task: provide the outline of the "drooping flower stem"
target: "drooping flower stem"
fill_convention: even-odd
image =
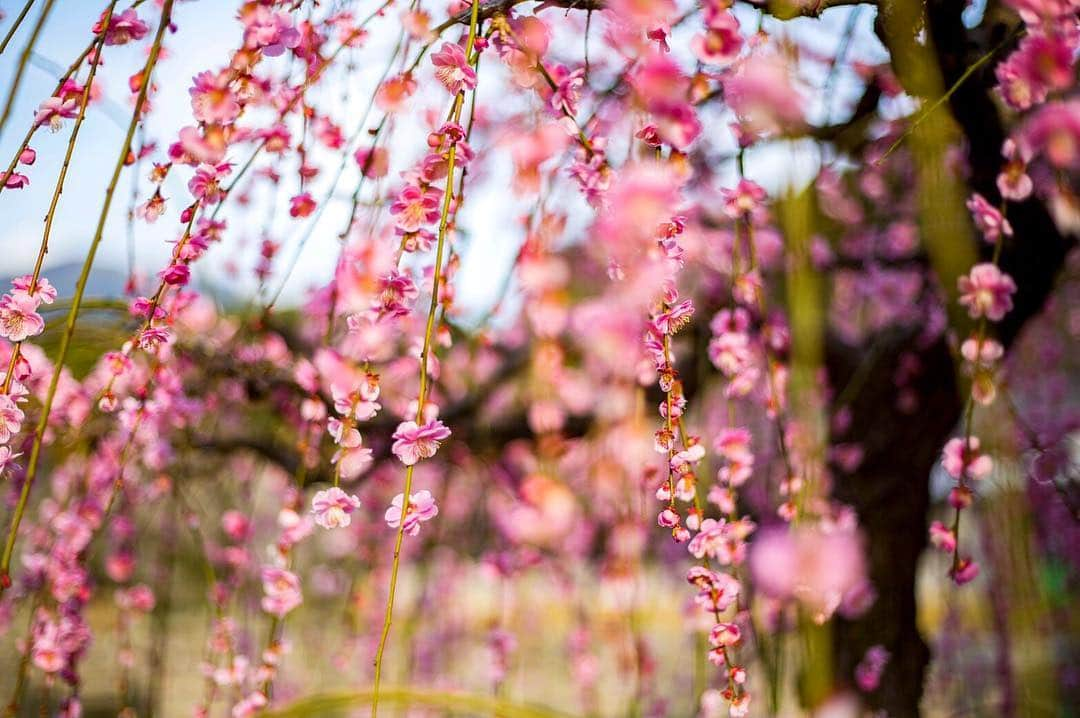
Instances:
[[[4,52],[28,13],[37,0],[26,0],[25,4],[17,16],[0,44],[0,55]]]
[[[76,74],[86,59],[93,51],[98,40],[96,35],[63,73],[58,78],[54,89],[51,94],[55,95],[61,91],[70,78]],[[32,138],[41,125],[37,123],[33,123],[28,130],[22,141],[16,149],[8,165],[1,176],[5,178],[9,177],[19,162],[19,158],[28,147]],[[146,0],[136,0],[128,8],[134,10]],[[0,182],[0,193],[6,188],[6,182]],[[3,121],[0,121],[0,130],[3,130]]]
[[[963,456],[963,464],[957,484],[962,488],[966,488],[965,477],[970,459],[968,450],[973,436],[973,429],[975,402],[974,390],[969,390],[963,413],[964,431]],[[961,569],[960,540],[960,528],[962,508],[958,504],[954,509],[954,514],[951,528],[954,541],[951,564],[951,571],[955,574]],[[986,316],[980,318],[976,329],[975,344],[976,363],[978,362],[983,346],[987,339],[988,321]],[[998,266],[1003,245],[1004,233],[1000,233],[995,242],[991,262],[994,266]],[[1001,215],[1004,221],[1006,214],[1006,207],[1002,202]]]
[[[447,154],[447,174],[437,236],[435,263],[433,272],[431,295],[422,349],[420,357],[418,397],[416,423],[423,423],[424,409],[429,389],[428,374],[428,361],[432,347],[432,340],[440,299],[441,271],[451,208],[454,196],[453,184],[457,152],[457,143],[451,143]],[[404,537],[415,465],[410,465],[406,468],[400,520],[396,534],[384,621],[374,662],[372,705],[371,717],[376,718],[377,714],[383,659],[392,621],[401,551]],[[469,32],[465,52],[466,59],[472,58],[479,20],[479,0],[473,0]],[[451,112],[452,121],[459,122],[464,102],[465,90],[464,86],[455,96]]]
[[[56,0],[47,0],[31,30],[30,35],[19,57],[15,71],[9,85],[3,107],[0,111],[0,133],[1,135],[11,114],[17,94],[26,73],[26,69],[32,56],[39,37],[52,10]]]
[[[78,279],[71,307],[68,313],[58,355],[35,432],[26,474],[9,530],[0,565],[0,596],[10,585],[10,566],[19,528],[36,475],[44,436],[64,365],[71,342],[91,269],[104,234],[105,225],[120,176],[125,165],[151,84],[152,74],[159,56],[165,31],[170,25],[174,0],[164,0],[157,31],[141,75],[143,81],[137,96],[129,125],[108,186],[99,219]]]
[[[100,64],[101,55],[108,29],[117,0],[111,0],[103,16],[101,32],[95,46],[94,55],[81,97],[78,114],[75,120],[45,219],[45,225],[28,292],[33,295],[37,289],[44,260],[49,250],[49,240],[58,205],[79,133],[85,118],[94,79]],[[15,343],[12,349],[11,356],[1,392],[6,394],[10,391],[17,363],[21,355],[21,341]]]

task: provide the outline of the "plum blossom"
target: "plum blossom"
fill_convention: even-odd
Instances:
[[[961,295],[959,299],[960,304],[967,307],[969,315],[973,318],[985,317],[992,321],[999,321],[1013,308],[1012,295],[1016,290],[1016,285],[1010,276],[1004,273],[993,263],[981,263],[974,266],[967,276],[961,276],[958,280],[958,285]]]
[[[943,450],[942,461],[943,468],[953,479],[968,478],[976,480],[984,478],[990,474],[993,469],[993,462],[990,457],[980,452],[980,442],[978,437],[972,436],[967,438],[967,447],[965,451],[963,438],[954,438],[947,442]]]
[[[222,185],[223,178],[231,172],[231,164],[223,163],[215,165],[204,162],[197,167],[194,175],[187,186],[195,198],[206,204],[217,204],[225,195],[225,189]]]
[[[929,534],[931,544],[942,551],[950,554],[954,552],[957,546],[955,533],[939,521],[935,521],[930,525]]]
[[[260,605],[264,611],[281,619],[302,603],[302,597],[299,578],[293,573],[287,570],[270,566],[262,568],[261,578],[264,594]]]
[[[969,557],[959,559],[955,566],[950,569],[949,575],[957,585],[963,585],[972,581],[980,574],[980,565]]]
[[[0,297],[0,335],[14,342],[19,342],[41,333],[45,326],[44,320],[37,312],[39,301],[30,295],[20,292],[14,292]]]
[[[690,46],[697,59],[704,63],[722,66],[728,65],[736,59],[743,45],[743,39],[739,31],[739,23],[733,14],[724,9],[707,13],[707,23],[704,35],[695,35],[691,40]]]
[[[316,207],[316,202],[309,192],[304,192],[290,198],[289,215],[295,218],[301,218],[310,216]]]
[[[5,188],[12,189],[21,189],[29,186],[30,182],[29,178],[26,175],[14,172],[8,173],[4,172],[0,174],[0,180],[2,180]]]
[[[408,184],[399,193],[397,197],[390,207],[390,214],[397,217],[396,226],[402,231],[408,233],[417,232],[426,224],[430,224],[438,220],[440,215],[439,206],[441,195],[438,191],[430,189],[424,190],[414,184]]]
[[[470,67],[466,58],[464,49],[457,43],[444,42],[439,51],[432,55],[432,62],[435,67],[435,77],[452,94],[456,94],[467,88],[472,89],[476,87],[477,79],[475,71]]]
[[[413,465],[423,459],[431,458],[437,451],[441,442],[451,435],[450,429],[445,426],[441,421],[436,419],[419,426],[415,421],[407,421],[400,423],[393,435],[394,442],[392,446],[392,451],[399,460],[407,466]]]
[[[351,515],[361,504],[360,500],[354,495],[346,494],[341,488],[333,487],[329,489],[317,492],[312,499],[312,512],[315,517],[315,523],[326,529],[331,529],[339,527],[348,527],[351,523]]]
[[[868,648],[862,659],[855,669],[855,678],[860,689],[865,692],[872,692],[878,687],[884,670],[890,659],[890,653],[881,645],[875,645]]]
[[[241,18],[245,26],[244,39],[247,46],[253,49],[261,49],[264,55],[275,57],[284,53],[286,49],[294,49],[300,45],[301,35],[292,25],[292,20],[287,13],[274,11],[265,5],[255,5],[250,12]]]
[[[233,74],[226,69],[218,72],[204,71],[194,76],[192,86],[189,90],[194,118],[200,122],[224,124],[231,123],[239,116],[241,109],[238,99],[229,86]]]
[[[1025,145],[1020,145],[1011,138],[1007,138],[1003,144],[1002,155],[1006,162],[998,176],[996,184],[999,191],[1004,199],[1020,202],[1025,200],[1031,195],[1033,188],[1033,183],[1027,172],[1027,165],[1030,160],[1030,149]]]
[[[996,243],[1001,236],[1010,237],[1014,233],[1008,220],[981,195],[975,192],[967,202],[967,207],[971,213],[974,221],[987,243],[992,244]]]
[[[702,521],[698,532],[689,543],[687,548],[694,557],[700,559],[706,556],[717,560],[721,565],[741,564],[746,554],[746,539],[756,526],[746,518],[731,522],[724,519],[717,520],[709,518]]]
[[[63,127],[63,120],[77,117],[79,104],[76,99],[64,99],[60,97],[54,96],[48,98],[41,103],[35,115],[35,124],[39,126],[47,124],[52,132],[57,132]]]
[[[6,444],[20,429],[25,416],[21,409],[17,406],[15,398],[10,394],[0,394],[0,443]]]
[[[421,523],[428,521],[435,517],[439,511],[434,498],[428,490],[422,490],[410,496],[407,509],[405,512],[404,531],[411,536],[418,535]],[[401,526],[402,506],[404,499],[404,493],[399,493],[394,498],[384,517],[389,527],[395,529]]]
[[[109,21],[105,37],[105,44],[112,46],[121,45],[140,40],[148,34],[149,26],[139,18],[136,11],[131,7],[122,12],[113,14]],[[96,35],[102,32],[104,20],[104,14],[93,27],[93,31]]]
[[[379,317],[392,319],[410,314],[411,308],[419,293],[411,277],[407,273],[403,273],[394,268],[390,273],[379,278],[378,283],[379,294],[373,303],[373,309]]]

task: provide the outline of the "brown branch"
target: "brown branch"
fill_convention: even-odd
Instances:
[[[563,8],[567,10],[579,10],[592,11],[603,10],[606,6],[604,0],[546,0],[537,8],[554,7]],[[479,11],[479,18],[481,22],[497,15],[504,14],[512,8],[518,5],[533,0],[490,0],[481,3]],[[458,24],[469,25],[472,10],[466,9],[450,17],[432,30],[436,34],[440,34],[451,27]]]

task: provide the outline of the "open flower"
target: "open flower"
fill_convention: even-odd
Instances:
[[[44,330],[45,324],[43,318],[36,312],[39,305],[38,300],[27,294],[19,292],[5,295],[0,300],[0,335],[15,343],[39,334]]]
[[[959,277],[958,285],[961,295],[959,299],[960,304],[967,307],[969,315],[973,318],[985,317],[992,321],[1000,321],[1012,308],[1012,294],[1018,289],[1011,277],[1003,272],[993,263],[981,263],[974,266],[968,275]]]
[[[414,421],[402,422],[393,435],[394,441],[392,448],[393,453],[407,466],[414,465],[419,461],[434,456],[440,446],[440,442],[448,438],[451,434],[450,430],[439,420],[435,420],[420,426]]]
[[[241,107],[237,98],[229,87],[233,74],[229,71],[212,72],[205,71],[193,76],[193,84],[189,91],[193,113],[196,120],[207,123],[228,124],[235,120],[240,115]]]
[[[459,44],[447,42],[443,44],[440,50],[432,56],[432,61],[435,67],[435,77],[452,94],[456,94],[466,88],[471,89],[475,88],[477,81],[476,73],[468,64],[464,50]]]
[[[428,490],[422,490],[410,496],[404,519],[404,531],[411,536],[416,536],[419,532],[421,523],[434,518],[439,512],[434,498]],[[384,518],[390,528],[397,528],[401,525],[404,494],[399,493],[394,498],[390,507],[386,510]]]
[[[106,33],[105,44],[111,46],[127,44],[133,40],[139,41],[149,33],[149,26],[139,18],[134,9],[128,8],[122,12],[114,14],[110,19]],[[93,33],[101,33],[104,16],[93,26]]]
[[[316,493],[312,501],[312,512],[315,517],[315,523],[324,528],[329,529],[340,527],[348,527],[351,523],[351,513],[361,505],[360,500],[354,495],[346,494],[341,488],[333,487],[327,490],[322,490]]]
[[[263,585],[264,595],[261,602],[262,609],[269,614],[282,618],[302,603],[302,597],[299,579],[295,574],[284,569],[269,566],[263,568],[261,577]]]
[[[971,213],[974,221],[987,243],[994,244],[1002,236],[1010,237],[1014,234],[1012,228],[1007,219],[980,194],[974,193],[967,202],[967,207]]]
[[[432,223],[439,219],[439,208],[440,194],[433,190],[421,190],[418,186],[410,184],[404,187],[390,207],[390,214],[396,217],[396,226],[403,232],[409,233],[419,231],[423,225]]]
[[[52,132],[57,132],[62,128],[62,119],[75,117],[78,113],[78,102],[74,99],[64,99],[54,96],[48,98],[41,103],[35,115],[35,125],[43,125],[48,124]]]
[[[187,185],[194,197],[206,204],[215,204],[224,197],[225,191],[222,182],[225,176],[231,172],[231,166],[228,162],[215,165],[204,163],[198,166],[194,175]]]

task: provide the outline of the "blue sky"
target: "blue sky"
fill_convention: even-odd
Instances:
[[[125,80],[144,61],[141,45],[107,49],[102,73],[108,103],[89,114],[80,136],[53,233],[46,269],[81,262],[100,210],[104,190],[126,128],[130,96]],[[191,118],[187,90],[191,77],[201,70],[221,67],[239,41],[241,29],[234,16],[237,2],[177,2],[174,17],[180,31],[166,45],[170,52],[158,66],[159,91],[146,134],[163,148]],[[459,226],[468,232],[468,247],[458,279],[460,305],[473,312],[483,311],[493,300],[514,257],[521,238],[516,219],[528,208],[505,191],[510,181],[510,163],[502,157],[470,192]],[[253,197],[256,211],[233,223],[227,242],[200,261],[194,277],[202,288],[229,286],[236,294],[249,295],[255,287],[249,275],[263,228],[284,244],[275,266],[287,266],[308,226],[287,216],[288,197],[296,191],[294,177],[276,194],[266,191]],[[40,102],[55,83],[56,76],[88,42],[90,28],[105,2],[57,0],[8,125],[0,139],[0,157],[10,158]],[[0,275],[13,276],[30,270],[37,252],[45,213],[68,136],[69,127],[56,134],[39,130],[33,142],[40,159],[30,170],[33,183],[30,189],[0,193]],[[345,220],[356,171],[350,161],[349,169],[305,247],[282,295],[284,304],[297,302],[308,288],[327,281],[338,252],[337,235]],[[385,17],[355,59],[359,70],[350,77],[347,98],[342,98],[344,82],[326,82],[315,99],[352,133],[396,37],[396,19]],[[145,277],[165,265],[177,230],[176,213],[189,196],[184,185],[189,171],[173,172],[163,191],[171,200],[168,213],[152,226],[136,221],[133,239],[136,270]],[[817,169],[816,153],[789,144],[752,154],[749,172],[769,187],[806,181]],[[96,266],[110,277],[127,273],[129,237],[125,218],[130,202],[133,174],[129,169],[122,177]],[[785,24],[784,30],[818,51],[832,51],[852,9],[836,8],[819,21],[801,20]],[[882,57],[871,32],[872,10],[863,8],[850,55],[863,58]],[[6,88],[36,12],[36,8],[0,61],[0,87]],[[416,117],[403,117],[395,131],[395,146],[422,144],[423,128]],[[338,162],[334,157],[320,157],[324,174],[311,186],[315,198],[323,198]],[[481,85],[480,104],[505,102],[498,84]],[[241,281],[230,280],[224,266],[229,258],[241,265]],[[0,26],[3,31],[22,0],[0,0],[10,18]],[[579,208],[573,214],[570,228],[583,229],[588,216]],[[849,77],[836,84],[840,97],[856,92]],[[139,201],[151,194],[143,166]],[[154,3],[146,3],[139,12],[146,19],[156,12]],[[750,12],[739,12],[744,24],[757,23]],[[372,128],[380,117],[376,110],[366,124]],[[251,217],[261,217],[259,226],[252,226]],[[276,289],[281,278],[274,278],[269,285]],[[247,156],[230,156],[238,164]]]

